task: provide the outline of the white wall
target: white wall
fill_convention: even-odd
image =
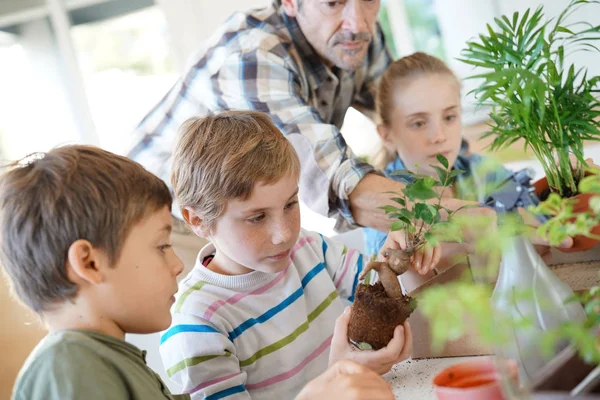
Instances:
[[[449,67],[461,78],[467,77],[473,73],[472,67],[458,60],[461,51],[467,41],[475,37],[480,32],[484,31],[487,23],[493,20],[495,13],[495,7],[494,0],[435,0],[435,6]],[[475,111],[474,107],[475,101],[473,97],[466,94],[473,89],[478,82],[466,79],[463,83],[463,119],[466,124],[473,123],[488,119],[486,110]]]
[[[172,45],[175,50],[180,68],[185,66],[189,57],[198,49],[200,43],[207,38],[235,11],[268,6],[272,0],[223,0],[219,1],[199,0],[155,0],[156,4],[161,7],[167,19]]]

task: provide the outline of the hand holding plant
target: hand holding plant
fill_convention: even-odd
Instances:
[[[351,307],[347,307],[342,315],[337,318],[331,344],[329,360],[329,366],[342,359],[349,359],[367,367],[382,375],[388,372],[392,366],[407,359],[412,355],[413,343],[412,333],[408,320],[402,325],[395,326],[393,337],[386,346],[378,350],[370,350],[356,351],[356,347],[350,344],[348,340],[348,326],[352,311]]]

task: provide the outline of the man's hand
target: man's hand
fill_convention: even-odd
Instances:
[[[308,383],[296,398],[296,400],[313,400],[317,399],[336,400],[393,400],[394,396],[388,383],[384,380],[376,373],[357,363],[349,360],[341,360],[331,366],[322,374]]]
[[[357,362],[371,369],[380,374],[384,374],[388,372],[392,366],[411,357],[413,344],[412,333],[408,321],[405,322],[403,326],[397,326],[394,332],[394,336],[387,346],[376,351],[370,350],[358,350],[348,342],[347,330],[352,308],[347,307],[342,315],[337,318],[330,350],[329,363],[330,366],[336,362],[343,359],[349,359]]]

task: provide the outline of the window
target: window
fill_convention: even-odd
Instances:
[[[145,115],[162,97],[174,83],[178,76],[170,50],[166,21],[162,12],[158,7],[154,6],[127,15],[109,19],[104,21],[84,24],[71,28],[71,33],[80,63],[92,114],[101,146],[113,152],[124,153],[131,144],[128,138],[137,124]]]

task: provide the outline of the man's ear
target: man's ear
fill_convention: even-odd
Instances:
[[[207,238],[209,236],[209,232],[204,229],[202,225],[202,220],[195,210],[189,206],[185,206],[182,211],[183,216],[186,221],[190,226],[193,232],[198,236],[203,238]]]
[[[87,240],[80,239],[71,244],[68,250],[67,256],[66,269],[69,280],[76,284],[80,285],[84,283],[95,285],[103,282],[105,278],[104,273],[102,268],[108,266],[108,258],[102,254]]]
[[[282,6],[287,16],[290,17],[295,18],[298,14],[297,0],[281,0]]]

